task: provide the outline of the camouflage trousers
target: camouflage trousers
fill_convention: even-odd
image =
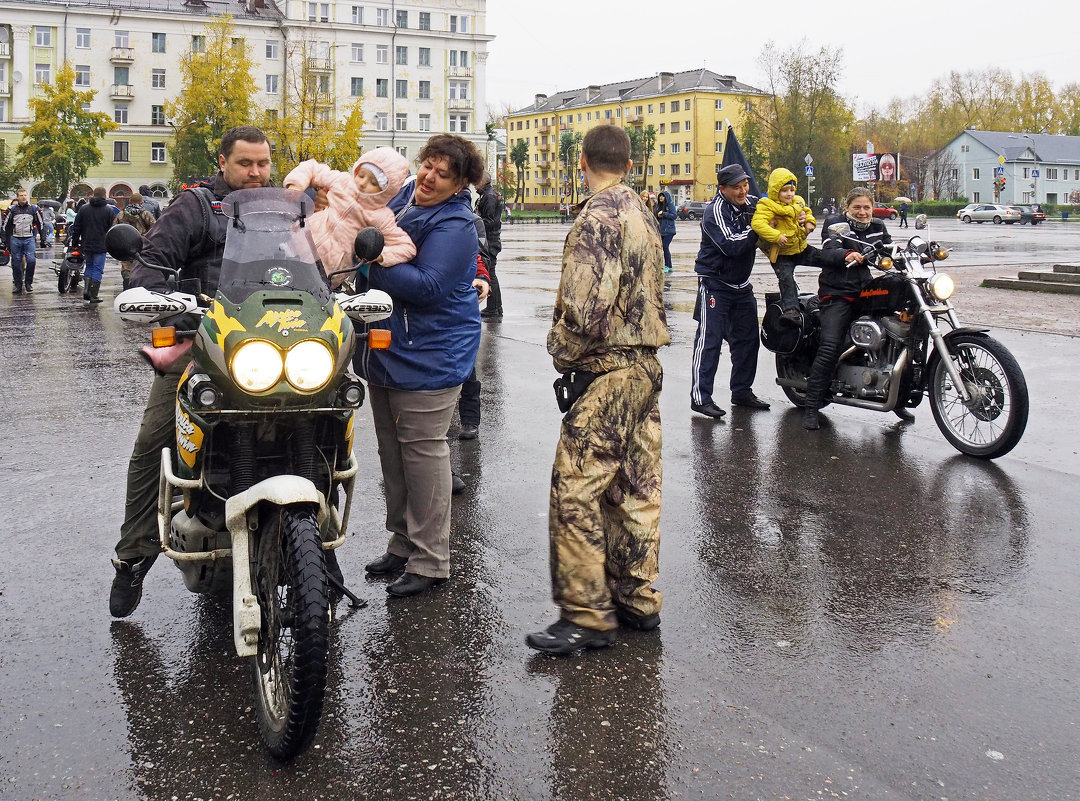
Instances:
[[[598,376],[564,417],[553,467],[549,505],[550,562],[554,599],[564,618],[580,626],[602,630],[616,629],[616,605],[639,617],[660,613],[662,594],[651,586],[658,576],[659,530],[662,479],[661,424],[658,401],[662,383],[662,367],[654,355],[637,364]]]

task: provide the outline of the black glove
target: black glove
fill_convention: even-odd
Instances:
[[[186,312],[181,314],[167,318],[162,321],[162,326],[172,326],[177,330],[177,339],[189,338],[193,338],[201,322],[202,316],[190,312]]]

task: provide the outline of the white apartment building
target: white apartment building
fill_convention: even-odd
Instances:
[[[11,157],[20,140],[22,126],[31,120],[30,101],[66,61],[75,69],[77,86],[96,91],[90,110],[105,112],[121,126],[99,143],[104,157],[72,195],[86,195],[92,186],[103,185],[120,200],[145,183],[164,197],[172,176],[171,131],[163,108],[181,91],[181,59],[202,41],[208,20],[224,14],[232,15],[235,32],[249,45],[260,104],[267,109],[282,109],[288,82],[299,70],[288,60],[306,56],[308,70],[318,76],[319,89],[328,99],[326,113],[336,120],[353,100],[362,96],[365,122],[364,148],[391,145],[412,160],[432,132],[462,133],[486,150],[485,67],[490,36],[485,33],[486,0],[304,0],[84,0],[0,0],[0,141]],[[284,172],[293,165],[276,165]]]

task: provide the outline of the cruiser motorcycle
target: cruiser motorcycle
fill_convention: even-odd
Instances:
[[[948,249],[917,235],[902,243],[872,247],[852,236],[849,225],[842,223],[829,227],[828,236],[865,255],[867,265],[880,272],[863,290],[825,402],[885,412],[916,407],[927,395],[936,424],[949,443],[963,454],[985,459],[998,458],[1012,450],[1025,432],[1029,409],[1028,388],[1022,371],[1012,354],[981,327],[962,327],[950,299],[956,286],[948,275],[937,271],[936,263],[947,258]],[[795,326],[782,319],[778,294],[768,293],[761,335],[762,344],[775,353],[777,383],[795,406],[805,406],[808,377],[818,348],[817,296],[800,294],[802,322]],[[919,215],[915,228],[926,228],[926,217]]]
[[[161,551],[178,566],[189,591],[232,599],[233,641],[237,655],[250,661],[259,730],[272,756],[285,762],[305,750],[313,741],[320,719],[327,678],[332,593],[336,590],[362,605],[342,584],[332,550],[344,543],[358,464],[351,450],[356,414],[365,397],[364,385],[348,368],[358,335],[368,337],[370,347],[388,347],[388,332],[357,333],[352,322],[368,323],[387,318],[394,308],[388,294],[375,290],[357,295],[331,292],[303,224],[314,208],[305,194],[271,187],[234,191],[220,202],[228,227],[217,290],[213,298],[202,295],[197,282],[180,282],[171,270],[170,291],[129,288],[115,298],[115,309],[124,320],[156,324],[177,317],[198,322],[193,331],[158,325],[152,332],[157,357],[173,351],[188,363],[176,387],[175,446],[162,450],[158,510]],[[133,227],[119,224],[110,230],[106,245],[115,259],[131,259],[142,240]],[[383,247],[378,229],[366,229],[357,237],[361,260],[374,259]],[[190,344],[176,338],[193,334]]]

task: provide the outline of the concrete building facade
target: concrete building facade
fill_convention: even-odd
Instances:
[[[700,69],[678,73],[662,72],[655,76],[599,86],[595,85],[550,95],[538,94],[533,104],[508,115],[508,153],[523,139],[529,145],[529,162],[524,178],[523,208],[553,209],[566,202],[567,195],[573,195],[571,182],[577,182],[580,198],[582,177],[577,164],[565,165],[560,158],[560,140],[563,133],[582,134],[600,124],[613,124],[645,130],[650,124],[656,131],[655,149],[646,162],[637,158],[632,171],[637,185],[652,191],[668,190],[677,204],[689,200],[710,200],[716,193],[715,169],[722,160],[728,125],[738,131],[750,104],[765,95],[762,91],[737,81],[735,77]]]
[[[77,5],[61,0],[0,0],[0,144],[12,157],[31,114],[30,101],[67,61],[75,70],[77,87],[96,91],[90,110],[105,112],[121,126],[99,142],[104,158],[72,195],[79,196],[95,185],[103,185],[120,200],[144,183],[153,187],[155,196],[167,196],[172,176],[171,130],[163,108],[181,92],[180,62],[198,43],[209,20],[229,13],[236,33],[249,46],[254,62],[253,77],[259,89],[257,104],[267,110],[283,109],[287,83],[297,71],[289,59],[304,58],[327,94],[326,115],[335,120],[354,99],[362,97],[365,122],[364,148],[391,145],[412,160],[428,137],[439,131],[461,133],[487,149],[485,98],[488,43],[494,38],[485,33],[486,0],[383,0],[275,0],[91,0]]]

